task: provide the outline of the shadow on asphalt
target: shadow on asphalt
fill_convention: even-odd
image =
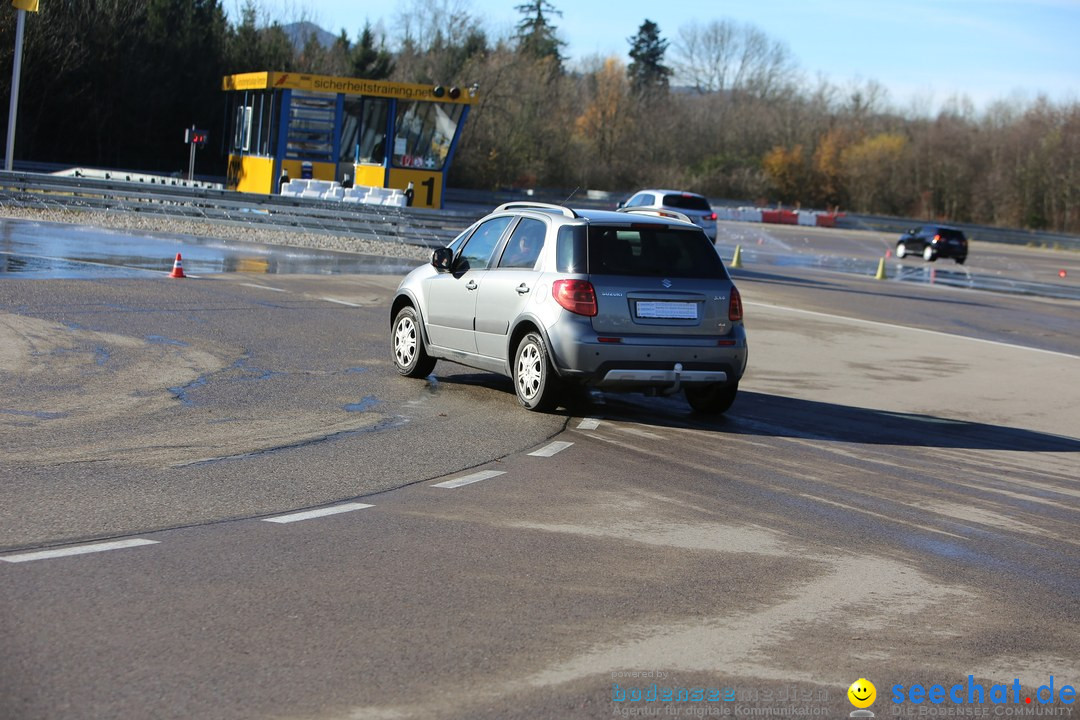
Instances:
[[[1008,450],[1022,452],[1080,452],[1080,439],[1023,429],[943,417],[869,409],[754,392],[741,390],[732,408],[724,416],[714,417],[694,413],[680,394],[668,397],[648,397],[638,394],[592,393],[571,390],[565,405],[557,413],[570,417],[589,416],[661,427],[692,428],[726,434],[797,438],[863,444],[982,450]],[[439,384],[484,387],[507,396],[516,405],[511,379],[493,373],[469,372],[442,375],[436,370]],[[522,408],[523,422],[527,422],[528,412]]]
[[[836,442],[940,448],[1029,452],[1080,452],[1080,439],[1023,429],[957,419],[862,408],[740,390],[734,405],[723,417],[711,418],[693,413],[681,397],[649,398],[638,395],[605,395],[603,404],[574,410],[577,415],[584,409],[593,415],[657,426],[690,427],[726,434],[800,438]]]

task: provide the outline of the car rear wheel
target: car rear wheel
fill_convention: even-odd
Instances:
[[[966,259],[966,256],[963,256],[959,257],[955,257],[955,263],[963,265]]]
[[[923,259],[927,261],[932,261],[936,260],[936,254],[933,247],[930,245],[926,245],[923,251]]]
[[[558,382],[551,366],[543,339],[539,334],[533,332],[524,336],[519,344],[515,355],[512,378],[517,396],[521,405],[530,410],[545,412],[556,408],[559,393]]]
[[[431,373],[437,361],[428,355],[425,348],[418,317],[414,308],[406,306],[399,311],[394,323],[392,336],[393,352],[395,366],[401,375],[414,378],[425,377]]]
[[[906,244],[901,242],[896,245],[896,257],[902,259],[907,255],[907,251]]]
[[[738,387],[738,382],[725,384],[711,384],[699,389],[693,386],[687,386],[684,391],[688,402],[694,411],[703,414],[722,414],[730,408],[736,398]]]

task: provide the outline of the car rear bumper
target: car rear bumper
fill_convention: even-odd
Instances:
[[[688,370],[680,363],[675,363],[674,366],[653,368],[625,368],[616,367],[596,375],[590,385],[600,388],[633,387],[663,387],[681,384],[705,383],[710,384],[727,384],[730,372],[726,369],[696,370]]]
[[[549,343],[557,371],[563,378],[591,386],[607,388],[630,388],[667,387],[678,384],[711,384],[738,381],[745,370],[748,352],[745,329],[739,324],[726,336],[630,336],[619,338],[621,342],[601,342],[586,323],[561,322],[549,330]]]

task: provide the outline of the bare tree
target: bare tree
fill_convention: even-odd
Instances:
[[[707,24],[691,23],[681,26],[673,46],[675,58],[674,66],[677,83],[689,84],[701,92],[744,92],[761,97],[768,97],[789,81],[796,71],[795,62],[786,45],[769,37],[765,32],[750,24],[741,24],[731,20],[715,20]]]
[[[468,0],[412,0],[397,13],[398,38],[393,78],[408,82],[428,82],[441,83],[464,82],[459,76],[470,57],[489,52],[488,39],[481,20],[470,12]]]

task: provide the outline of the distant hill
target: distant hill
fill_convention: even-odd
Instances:
[[[311,34],[314,33],[318,42],[325,48],[331,47],[337,39],[337,35],[333,34],[310,22],[304,21],[305,22],[290,23],[281,27],[296,49],[302,49]]]

